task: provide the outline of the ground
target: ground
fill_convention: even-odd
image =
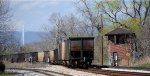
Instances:
[[[67,76],[65,75],[70,76],[70,75],[73,76],[80,76],[78,75],[87,76],[104,76],[106,75],[98,74],[91,73],[80,71],[78,71],[74,69],[65,67],[66,66],[58,65],[52,65],[45,63],[38,63],[32,64],[27,62],[23,63],[11,63],[7,62],[6,64],[6,68],[23,68],[28,69],[32,69],[35,70],[31,72],[31,70],[30,71],[28,70],[24,70],[10,69],[6,69],[6,72],[14,72],[18,73],[17,76],[21,75],[26,76],[36,76],[34,75],[42,76],[46,76],[41,73],[40,72],[46,71],[44,72],[53,76]],[[42,70],[39,72],[35,71],[37,70]]]
[[[0,73],[0,76],[11,76],[13,74],[11,73]]]

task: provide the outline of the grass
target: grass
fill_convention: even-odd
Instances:
[[[150,68],[150,56],[145,56],[147,57],[144,57],[138,60],[134,65],[136,67],[146,68]]]
[[[149,68],[150,68],[150,63],[146,63],[148,64],[144,64],[138,65],[138,67]]]
[[[8,73],[0,73],[0,76],[12,76],[12,74]]]

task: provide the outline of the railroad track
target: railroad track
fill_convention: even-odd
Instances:
[[[120,71],[110,70],[104,70],[97,68],[82,69],[80,68],[74,68],[74,70],[82,71],[91,73],[100,74],[112,76],[150,76],[150,73],[146,73],[134,72]],[[47,76],[72,76],[70,75],[61,73],[47,70],[41,69],[36,69],[32,68],[34,69],[22,68],[10,68],[8,69],[17,70],[22,70],[31,71],[43,74]]]
[[[63,76],[72,76],[70,75],[65,74],[61,73],[52,71],[40,69],[32,69],[20,68],[9,68],[7,69],[14,70],[21,70],[30,71],[37,72],[43,74],[47,76],[58,76],[56,75]]]
[[[85,69],[78,68],[75,70],[82,71],[92,73],[100,74],[114,76],[150,76],[150,73],[145,73],[133,72],[119,71],[108,70],[94,69],[93,68]]]

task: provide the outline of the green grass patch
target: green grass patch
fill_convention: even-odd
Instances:
[[[12,74],[8,73],[0,73],[0,76],[12,76]]]
[[[148,64],[144,64],[138,65],[138,67],[149,68],[150,68],[150,63],[146,63]]]

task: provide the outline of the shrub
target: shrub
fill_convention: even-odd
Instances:
[[[5,70],[5,64],[1,62],[0,63],[0,72],[4,72]]]

